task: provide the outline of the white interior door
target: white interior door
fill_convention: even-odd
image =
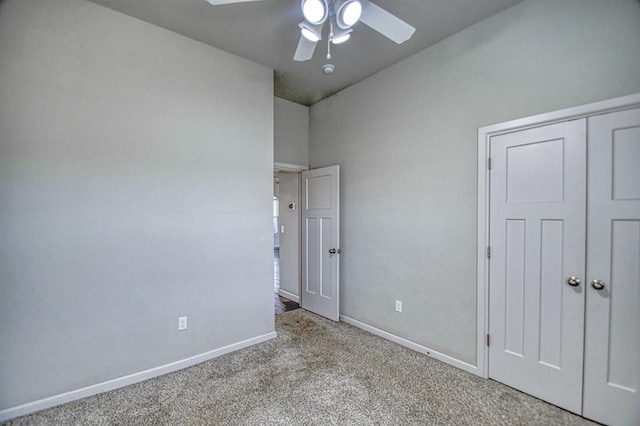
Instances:
[[[302,281],[301,306],[305,309],[335,321],[339,321],[339,266],[340,250],[339,227],[339,165],[306,171],[302,173],[302,215],[303,219],[302,232]]]
[[[585,267],[586,151],[586,120],[582,119],[492,137],[490,144],[491,167],[490,178],[490,283],[489,298],[490,320],[489,377],[576,413],[581,414],[582,396],[584,304],[585,288],[583,283]],[[569,277],[576,277],[569,285]]]
[[[640,109],[636,109],[597,116],[589,119],[589,182],[587,274],[589,281],[586,288],[587,293],[584,392],[584,416],[606,424],[625,425],[640,425]]]

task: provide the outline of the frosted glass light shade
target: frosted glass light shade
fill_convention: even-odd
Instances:
[[[350,33],[346,33],[339,36],[333,38],[332,41],[333,44],[340,44],[346,42],[349,38],[350,40],[351,35]]]
[[[318,25],[314,25],[304,21],[299,24],[302,35],[307,39],[313,42],[316,42],[322,39],[322,24]]]
[[[302,28],[301,31],[302,35],[307,39],[311,41],[316,42],[320,40],[320,38],[314,33],[308,29],[306,28]]]

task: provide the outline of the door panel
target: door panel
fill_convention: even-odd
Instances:
[[[604,288],[596,291],[590,284],[587,288],[584,393],[584,416],[606,424],[625,425],[640,425],[640,109],[589,117],[589,182],[587,274],[589,282],[596,280],[602,281]]]
[[[505,247],[506,259],[505,270],[505,279],[510,285],[505,288],[505,333],[504,350],[512,354],[523,357],[524,351],[524,307],[525,273],[525,232],[526,220],[519,220],[507,219],[506,224]]]
[[[321,285],[321,296],[327,299],[331,299],[333,296],[333,285],[337,277],[332,277],[332,270],[336,262],[333,262],[333,256],[327,252],[333,246],[332,243],[335,239],[333,232],[334,230],[332,226],[334,222],[334,218],[321,218],[321,239],[320,250],[324,250],[328,253],[323,253],[324,257],[323,260],[329,260],[321,263],[322,270],[320,280],[329,285]],[[325,277],[330,277],[328,283]],[[335,258],[337,262],[337,257],[335,257]]]
[[[309,295],[317,295],[320,287],[319,283],[321,275],[319,274],[320,262],[314,260],[320,259],[320,245],[317,240],[317,236],[319,233],[318,219],[314,218],[308,218],[303,222],[306,228],[303,233],[303,241],[305,241],[306,252],[303,250],[306,259],[303,263],[303,272],[305,293]]]
[[[335,321],[339,321],[339,165],[307,171],[302,173],[302,213],[303,219],[302,242],[303,251],[302,272],[302,278],[303,282],[301,300],[301,306],[305,309],[326,317]],[[330,249],[335,249],[336,253],[331,253]]]
[[[559,202],[563,201],[564,143],[563,139],[537,141],[507,147],[507,203]]]
[[[489,377],[580,414],[582,406],[582,380],[584,296],[584,284],[570,286],[566,280],[572,276],[584,279],[585,263],[586,153],[586,120],[576,120],[492,137],[489,145],[492,164],[490,187],[490,322]]]
[[[640,139],[640,127],[630,127],[613,130],[611,141],[612,145],[613,161],[612,181],[613,193],[612,199],[617,200],[640,200],[640,145],[638,142]]]
[[[640,260],[640,220],[632,221],[624,221],[612,220],[610,297],[609,306],[609,341],[607,369],[607,381],[610,385],[633,392],[639,391],[638,365],[640,361],[640,353],[636,351],[628,352],[628,344],[634,341],[637,334],[637,328],[627,326],[631,324],[637,324],[638,293],[638,286],[630,283],[640,283],[640,276],[638,264]]]
[[[557,285],[558,281],[562,282],[562,270],[564,227],[564,220],[541,220],[541,274],[540,305],[539,362],[548,366],[561,369],[561,358],[562,340],[561,329],[558,325],[562,320],[562,285]]]

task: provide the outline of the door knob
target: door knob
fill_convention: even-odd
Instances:
[[[329,253],[332,254],[341,253],[341,249],[339,249],[331,248],[330,250],[329,248]]]
[[[575,286],[579,286],[581,282],[580,279],[573,276],[571,276],[567,281],[568,284],[575,287]]]
[[[597,280],[593,280],[591,284],[591,285],[594,289],[599,291],[604,289],[605,288],[605,284],[603,281]]]

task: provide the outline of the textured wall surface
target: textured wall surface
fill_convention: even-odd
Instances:
[[[274,161],[279,163],[292,164],[302,166],[308,166],[309,115],[309,108],[305,106],[301,105],[276,97],[274,100]]]
[[[273,149],[273,70],[81,0],[7,0],[0,7],[0,251],[0,410],[173,362],[274,331],[271,228]],[[178,316],[188,316],[189,330],[177,332]]]
[[[640,7],[635,0],[528,0],[461,32],[311,107],[310,124],[310,167],[341,164],[342,206],[341,313],[475,365],[476,347],[476,258],[477,128],[486,125],[629,94],[640,92]],[[404,302],[402,315],[393,311],[396,298]]]

